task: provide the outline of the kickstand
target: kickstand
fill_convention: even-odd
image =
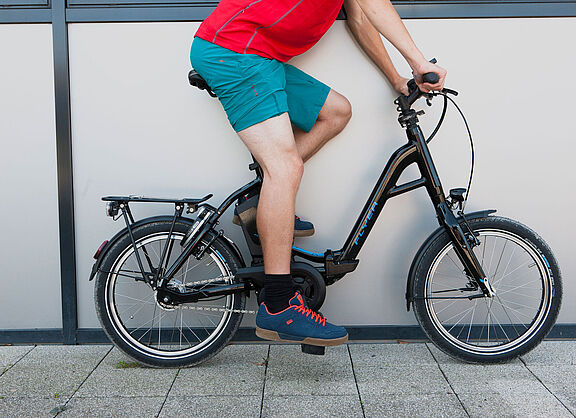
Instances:
[[[324,355],[325,353],[325,347],[323,346],[317,346],[306,344],[301,344],[301,348],[303,353],[314,355]]]

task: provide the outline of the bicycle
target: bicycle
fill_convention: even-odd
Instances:
[[[325,300],[326,288],[356,269],[359,262],[358,255],[388,199],[425,187],[432,202],[440,225],[420,247],[409,270],[405,294],[408,311],[412,305],[419,324],[429,339],[444,352],[463,361],[482,363],[504,362],[526,353],[543,340],[555,322],[561,305],[562,287],[559,267],[549,246],[531,229],[511,219],[492,215],[496,210],[485,210],[464,214],[464,207],[472,179],[473,161],[468,188],[452,189],[446,197],[427,145],[443,123],[448,100],[457,105],[448,95],[458,95],[454,90],[445,89],[441,92],[422,93],[411,79],[408,96],[400,95],[395,101],[399,114],[398,121],[406,131],[408,142],[392,154],[341,249],[312,252],[293,245],[291,270],[295,285],[312,309],[319,310]],[[217,354],[234,336],[245,313],[256,313],[245,309],[246,298],[254,290],[260,302],[263,298],[264,269],[262,254],[255,223],[255,211],[263,174],[256,160],[248,167],[255,172],[255,179],[231,193],[217,208],[206,202],[212,194],[200,198],[168,199],[134,196],[105,196],[107,216],[124,219],[126,227],[109,240],[104,241],[96,253],[90,279],[95,279],[95,300],[97,314],[108,337],[122,351],[140,363],[155,367],[182,367],[195,365]],[[251,256],[250,265],[245,262],[236,244],[215,228],[220,217],[235,201],[240,225]],[[425,112],[412,109],[414,103],[423,96],[429,103],[436,96],[444,97],[444,107],[440,121],[428,139],[424,136],[417,119]],[[174,214],[135,220],[130,209],[130,203],[160,202],[174,204]],[[397,185],[400,175],[410,164],[416,164],[421,174],[419,179]],[[214,95],[203,79],[193,69],[189,75],[189,83]],[[323,354],[323,348],[303,346],[303,351],[313,354]],[[184,216],[185,211],[197,214],[195,220]],[[435,74],[426,74],[427,80],[433,83]]]

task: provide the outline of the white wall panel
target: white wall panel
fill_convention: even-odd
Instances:
[[[51,26],[46,24],[36,25],[0,25],[0,141],[2,148],[0,155],[0,189],[2,193],[0,208],[0,221],[2,225],[0,239],[0,329],[59,328],[61,324],[60,274],[59,255],[55,129],[54,110],[52,43]]]
[[[128,24],[70,24],[70,59],[80,327],[98,327],[92,300],[92,283],[87,282],[95,248],[123,226],[105,217],[100,197],[109,194],[140,194],[166,196],[200,196],[213,191],[212,204],[219,203],[228,193],[252,179],[249,154],[228,124],[219,102],[187,84],[189,46],[198,23],[136,23]],[[413,20],[405,22],[426,56],[435,56],[449,71],[447,86],[460,91],[459,99],[475,135],[477,166],[468,210],[494,208],[531,226],[547,240],[557,255],[564,275],[567,302],[576,292],[570,279],[576,272],[570,241],[575,222],[570,215],[575,203],[569,164],[576,148],[568,128],[575,89],[567,77],[576,60],[563,46],[576,34],[576,19]],[[392,90],[356,45],[340,20],[312,50],[292,62],[350,98],[354,114],[348,127],[307,163],[297,203],[297,213],[316,224],[316,236],[296,240],[298,245],[313,251],[340,248],[392,151],[404,143],[404,134],[396,121]],[[331,288],[323,311],[333,322],[352,325],[415,323],[412,313],[406,313],[404,297],[406,274],[417,248],[436,227],[434,212],[423,189],[390,201],[360,254],[359,268]],[[469,157],[466,133],[455,111],[450,111],[446,126],[431,146],[446,189],[467,184]],[[164,213],[173,207],[156,205],[133,206],[138,217]],[[227,235],[240,244],[241,235],[227,212],[222,223]],[[565,302],[559,322],[576,323],[576,308]],[[441,101],[422,120],[426,128],[434,127]],[[407,67],[396,53],[391,56],[407,76]]]

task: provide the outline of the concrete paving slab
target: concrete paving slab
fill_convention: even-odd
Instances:
[[[59,417],[152,417],[157,416],[166,397],[127,398],[123,397],[97,398],[80,398],[74,397],[69,402]]]
[[[427,348],[428,348],[435,360],[439,364],[468,364],[460,360],[454,358],[446,354],[439,349],[432,343],[426,343]]]
[[[438,364],[459,365],[478,364],[476,363],[469,363],[459,359],[456,359],[446,354],[439,349],[432,343],[427,343],[427,346],[431,352]],[[515,365],[519,366],[523,365],[522,361],[518,358],[517,358],[503,364],[506,365]]]
[[[435,365],[436,362],[427,347],[425,343],[396,344],[398,343],[379,343],[377,344],[349,344],[349,348],[353,361],[354,367],[367,367],[411,365]]]
[[[162,409],[160,415],[161,418],[168,417],[215,417],[221,418],[228,417],[259,417],[261,408],[261,396],[204,396],[174,397],[170,396],[167,400]]]
[[[576,392],[573,388],[568,390],[558,390],[553,392],[553,395],[558,398],[561,403],[576,417]]]
[[[528,365],[529,370],[537,376],[547,388],[562,401],[562,403],[576,415],[576,366],[549,365],[529,364]]]
[[[0,396],[21,397],[39,397],[52,398],[56,396],[63,398],[70,397],[106,354],[110,350],[110,346],[93,345],[75,346],[50,346],[38,346],[0,377]]]
[[[226,347],[215,356],[195,367],[207,367],[211,368],[218,367],[224,368],[239,367],[250,367],[256,364],[258,365],[264,362],[268,356],[269,344],[234,344]]]
[[[213,395],[229,396],[234,395],[257,395],[261,396],[263,387],[268,351],[268,345],[234,345],[227,347],[212,359],[195,367],[181,370],[176,379],[170,392],[170,396]]]
[[[544,341],[533,350],[524,356],[521,357],[527,365],[576,365],[576,341]]]
[[[336,366],[344,366],[348,367],[350,364],[350,355],[346,344],[334,347],[326,347],[325,354],[320,356],[302,353],[300,344],[272,344],[270,347],[270,365],[277,367],[288,366],[296,364],[302,367],[307,366],[313,367]]]
[[[376,367],[354,368],[359,390],[362,398],[367,395],[410,394],[440,394],[453,393],[437,365],[434,366],[422,365],[411,367]]]
[[[563,390],[573,390],[576,394],[576,366],[566,366],[538,365],[530,364],[527,365],[528,369],[542,381],[547,388],[553,392]]]
[[[322,368],[296,367],[269,368],[266,375],[265,396],[292,395],[352,395],[357,393],[356,386],[351,368],[344,368],[340,367],[330,368]]]
[[[33,346],[0,346],[0,376],[5,370],[13,365],[28,353],[35,347]]]
[[[450,393],[434,394],[426,394],[401,393],[397,394],[387,394],[386,396],[376,395],[366,395],[362,396],[362,400],[366,417],[380,417],[384,416],[395,417],[449,417],[453,418],[460,417],[467,417],[467,414],[455,395]]]
[[[39,417],[52,417],[56,415],[56,410],[52,414],[50,411],[65,404],[66,399],[50,398],[11,397],[5,397],[0,399],[0,416],[4,418]]]
[[[76,394],[77,397],[123,397],[166,396],[179,369],[157,369],[140,366],[117,349],[115,347],[104,359],[82,385]]]
[[[268,396],[264,398],[262,413],[262,417],[284,417],[288,418],[297,417],[362,417],[362,408],[358,396],[349,395],[347,396]]]
[[[523,364],[508,364],[481,365],[473,364],[441,364],[440,366],[453,389],[457,394],[468,393],[516,393],[517,388],[521,388],[523,393],[532,393],[536,394],[541,393],[542,385]]]
[[[531,392],[531,393],[524,392],[520,385],[514,390],[496,393],[466,393],[458,395],[464,406],[471,417],[532,417],[536,416],[543,417],[572,417],[572,415],[556,398],[542,387],[538,393]]]
[[[299,345],[272,345],[270,349],[270,357],[266,374],[265,396],[284,395],[353,395],[357,393],[355,382],[349,355],[346,346],[328,347],[325,356],[317,356],[302,353]]]

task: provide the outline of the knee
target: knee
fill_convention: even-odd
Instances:
[[[281,183],[285,187],[289,187],[297,189],[304,172],[304,166],[302,158],[298,155],[287,154],[276,160],[274,164],[271,164],[266,167],[264,175],[270,180],[275,183]]]
[[[348,123],[351,118],[352,114],[352,107],[350,103],[347,98],[339,94],[335,94],[334,97],[331,101],[328,113],[325,117],[342,128]]]
[[[346,97],[342,96],[342,99],[339,104],[338,109],[338,117],[342,120],[344,125],[348,123],[352,116],[352,108],[351,104]]]

